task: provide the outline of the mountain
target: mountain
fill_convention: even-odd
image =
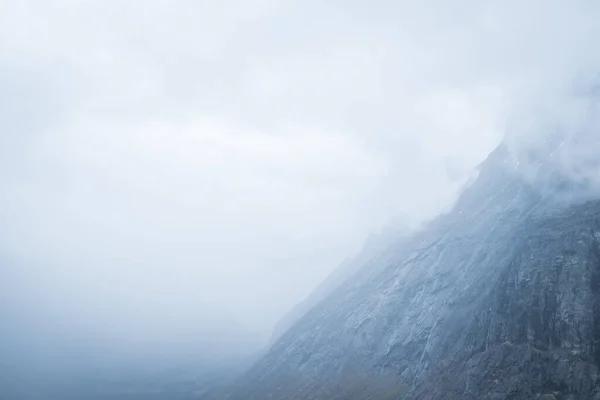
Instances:
[[[410,238],[397,241],[376,265],[368,262],[297,320],[272,346],[268,353],[231,387],[224,399],[340,400],[361,399],[385,400],[406,399],[600,399],[600,202],[591,190],[591,180],[574,180],[555,162],[562,143],[550,140],[546,149],[517,156],[504,145],[495,150],[480,167],[478,178],[464,191],[451,211],[439,217]]]
[[[298,304],[285,316],[280,321],[274,328],[271,340],[272,344],[278,339],[304,315],[314,307],[319,304],[347,281],[363,269],[373,270],[379,265],[385,265],[387,257],[393,256],[395,244],[407,238],[410,231],[408,226],[401,222],[397,222],[386,226],[379,233],[370,235],[360,251],[354,258],[348,259],[343,262],[329,274],[325,280],[304,300]]]

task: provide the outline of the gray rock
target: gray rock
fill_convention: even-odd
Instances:
[[[265,357],[234,385],[226,397],[232,399],[328,399],[600,399],[600,202],[585,196],[567,181],[562,181],[550,190],[531,181],[525,182],[509,161],[508,153],[501,146],[482,166],[478,179],[463,194],[451,212],[439,218],[410,239],[397,243],[392,256],[381,259],[384,265],[367,265],[301,318],[275,343]],[[548,183],[548,176],[559,172],[541,168],[540,175]]]

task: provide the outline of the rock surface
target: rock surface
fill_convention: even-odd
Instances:
[[[518,165],[501,146],[482,165],[478,179],[463,193],[452,211],[434,221],[413,237],[395,245],[393,255],[380,259],[378,265],[367,264],[317,306],[311,309],[280,337],[265,356],[223,396],[230,399],[300,399],[304,400],[367,399],[600,399],[600,202],[577,193],[577,202],[571,195],[582,187],[574,188],[556,172],[540,163],[538,176],[544,179],[544,185],[522,179]],[[551,193],[548,189],[548,176],[555,178]]]

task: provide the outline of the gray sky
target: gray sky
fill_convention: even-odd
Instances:
[[[14,287],[53,293],[61,317],[93,326],[133,320],[166,321],[180,314],[183,320],[201,308],[226,313],[265,335],[282,315],[311,291],[340,261],[357,250],[367,235],[397,217],[414,225],[449,206],[471,171],[502,138],[507,127],[518,125],[524,115],[550,98],[556,106],[564,103],[566,87],[575,81],[594,79],[600,59],[596,42],[600,34],[600,3],[593,1],[406,1],[180,0],[0,1],[0,246],[5,257],[18,261],[20,278]]]

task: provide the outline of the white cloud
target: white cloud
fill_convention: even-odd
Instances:
[[[553,93],[562,93],[573,79],[594,77],[600,58],[593,49],[600,30],[598,4],[584,1],[482,2],[467,0],[453,2],[273,1],[31,1],[0,4],[0,120],[5,127],[0,135],[2,249],[33,264],[49,263],[83,287],[96,287],[94,296],[113,292],[109,284],[98,286],[96,276],[120,276],[124,285],[136,281],[149,304],[166,299],[152,296],[143,289],[163,285],[165,296],[182,281],[192,286],[186,298],[191,313],[196,304],[209,302],[219,309],[226,309],[250,325],[266,330],[294,303],[302,299],[341,259],[356,249],[371,230],[402,214],[415,224],[448,206],[471,169],[498,143],[508,125],[522,122],[517,118]],[[111,307],[127,302],[127,291],[121,291]],[[567,96],[557,95],[557,105],[570,103]]]

